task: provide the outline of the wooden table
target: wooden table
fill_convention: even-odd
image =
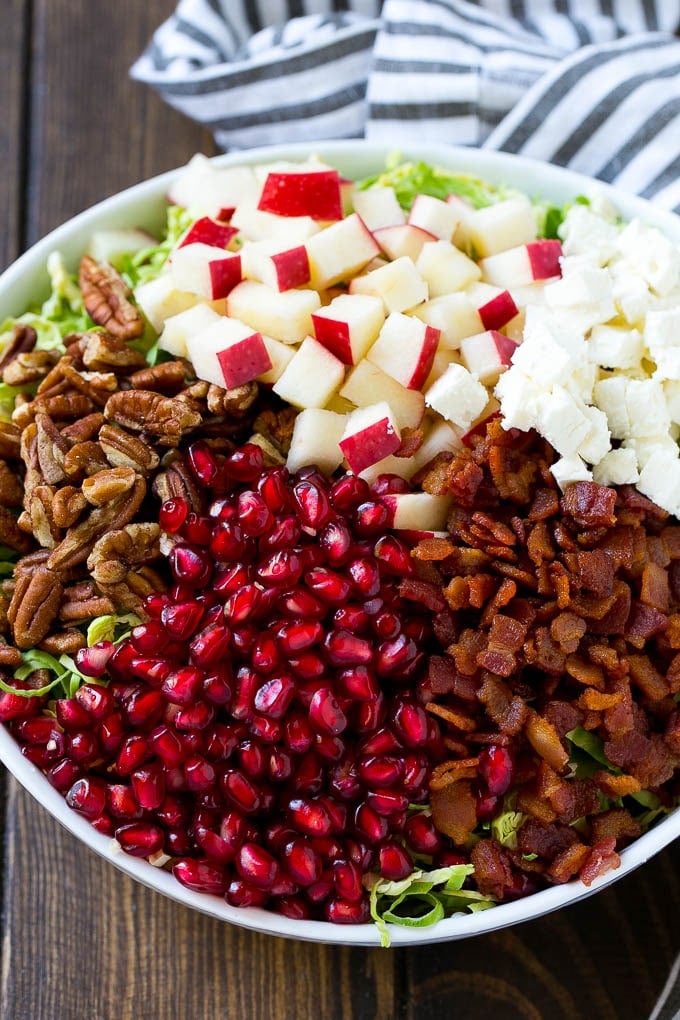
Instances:
[[[528,1020],[645,1020],[680,946],[680,848],[672,848],[615,887],[561,913],[507,931],[446,945],[394,951],[336,948],[280,940],[231,927],[180,907],[134,883],[74,840],[11,780],[6,782],[0,1020],[291,1020],[433,1018]],[[128,69],[156,27],[175,8],[172,0],[0,0],[0,264],[6,264],[51,228],[92,203],[146,177],[183,163],[195,150],[212,151],[210,137],[164,106],[150,90],[129,80]]]

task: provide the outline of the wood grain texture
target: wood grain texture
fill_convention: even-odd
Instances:
[[[26,106],[25,69],[29,24],[29,0],[4,0],[0,7],[0,165],[3,169],[0,178],[0,271],[18,255],[21,245],[23,203],[21,182],[24,156],[24,131],[27,113]]]

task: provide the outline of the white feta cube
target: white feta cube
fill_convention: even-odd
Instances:
[[[551,393],[543,393],[536,402],[536,410],[537,428],[561,456],[571,456],[577,453],[581,445],[587,438],[591,430],[591,424],[584,411],[583,405],[568,393],[564,387],[554,386]]]
[[[577,202],[568,211],[558,231],[563,243],[564,254],[568,256],[584,254],[596,258],[600,265],[605,265],[614,253],[619,230],[618,226],[599,215],[586,205]]]
[[[668,449],[661,449],[652,454],[642,468],[637,486],[640,491],[658,505],[670,513],[676,515],[680,515],[680,461],[677,445],[674,456]]]
[[[560,458],[550,468],[552,475],[562,491],[570,484],[580,481],[589,481],[593,479],[593,473],[587,466],[581,457],[577,455],[573,455]]]
[[[606,414],[609,428],[612,436],[616,439],[627,439],[631,434],[631,425],[625,397],[628,380],[623,376],[612,375],[601,379],[596,382],[593,388],[593,397],[595,405]]]
[[[611,278],[604,268],[593,266],[581,266],[578,270],[547,285],[544,292],[546,303],[557,312],[568,311],[573,322],[578,324],[584,333],[596,324],[606,322],[617,314],[613,296]]]
[[[536,426],[537,402],[544,392],[543,388],[526,375],[518,368],[513,366],[501,376],[494,390],[494,394],[500,402],[502,417],[502,424],[505,429],[515,428],[526,431]]]
[[[578,454],[590,464],[597,464],[609,452],[611,447],[609,430],[606,416],[604,412],[593,406],[583,405],[582,410],[590,424],[590,431],[578,448]]]
[[[598,324],[592,328],[588,344],[588,357],[594,363],[605,368],[614,369],[629,369],[638,367],[642,359],[644,349],[643,338],[638,329],[629,329],[618,326]]]
[[[621,448],[610,450],[593,468],[593,478],[596,483],[607,486],[633,484],[639,479],[637,457],[633,448]]]
[[[486,389],[469,371],[459,364],[450,364],[444,373],[425,393],[425,403],[455,425],[466,428],[481,414],[488,401],[488,394]]]
[[[630,436],[635,437],[645,437],[666,434],[670,427],[670,417],[661,383],[653,379],[627,379],[625,383],[625,394],[626,410],[630,424]]]
[[[617,242],[617,249],[656,294],[664,295],[680,282],[680,251],[677,246],[657,228],[643,222],[636,218],[630,221],[620,233]]]

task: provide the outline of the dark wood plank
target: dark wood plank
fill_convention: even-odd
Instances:
[[[392,982],[393,955],[383,951],[327,947],[251,933],[198,914],[145,889],[96,856],[65,832],[13,782],[9,807],[12,819],[7,866],[11,879],[5,906],[7,929],[0,1017],[4,1020],[189,1020],[223,1020],[226,1016],[260,1020],[297,1020],[315,1017],[333,1020],[390,1020],[395,1016]]]
[[[25,102],[25,63],[27,50],[28,0],[5,0],[0,7],[0,124],[0,161],[3,171],[0,175],[0,222],[2,226],[0,233],[0,271],[19,254],[21,243],[22,199],[21,181],[24,150]]]

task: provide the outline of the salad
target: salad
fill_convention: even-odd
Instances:
[[[167,869],[191,889],[303,919],[377,924],[387,944],[389,923],[423,927],[458,912],[481,910],[578,877],[587,884],[619,863],[619,851],[677,805],[680,756],[680,457],[680,252],[662,233],[640,222],[625,223],[597,196],[557,208],[515,190],[396,158],[377,177],[354,182],[319,160],[224,169],[196,156],[170,189],[166,232],[160,241],[137,229],[95,232],[75,275],[56,251],[47,261],[52,293],[42,305],[0,325],[1,721],[69,804],[124,851]]]

